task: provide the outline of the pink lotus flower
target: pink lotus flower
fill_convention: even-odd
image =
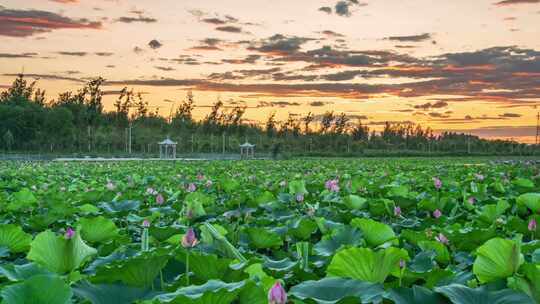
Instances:
[[[268,293],[268,304],[285,304],[287,301],[287,294],[286,292],[279,281],[276,281],[270,289]]]
[[[197,188],[195,184],[193,183],[189,183],[189,184],[186,190],[189,192],[195,192]]]
[[[439,233],[439,235],[435,237],[436,240],[441,243],[447,245],[449,242],[448,238],[443,234],[441,233]]]
[[[533,231],[535,231],[537,227],[537,223],[535,219],[533,218],[529,220],[528,225],[528,230],[532,232]]]
[[[193,210],[190,208],[188,208],[185,213],[185,215],[186,219],[190,219],[193,218]]]
[[[333,179],[325,182],[325,188],[330,191],[333,192],[339,192],[339,186],[338,181],[337,179]]]
[[[110,181],[106,184],[106,188],[110,191],[116,190],[114,189],[116,188],[115,184]]]
[[[147,187],[146,194],[149,195],[156,195],[157,193],[157,191],[151,187],[149,187],[148,189]]]
[[[199,242],[192,227],[189,227],[182,239],[181,243],[184,248],[191,248],[195,247],[198,243]]]
[[[71,227],[67,227],[65,232],[64,234],[64,238],[65,240],[69,240],[73,237],[75,233],[73,229]]]
[[[401,208],[399,206],[395,206],[394,209],[394,215],[397,217],[401,216]]]
[[[484,180],[484,176],[481,174],[475,174],[475,178],[479,180],[479,181],[483,181]]]
[[[146,228],[150,227],[151,223],[150,220],[146,219],[145,219],[142,224],[143,227]]]
[[[473,205],[476,201],[477,200],[473,197],[469,197],[467,201],[469,204]]]
[[[442,185],[442,181],[437,177],[432,177],[433,183],[434,183],[434,187],[438,190],[441,189]]]
[[[433,216],[438,219],[438,218],[442,216],[442,212],[438,209],[437,209],[433,212]]]
[[[164,203],[165,199],[164,201],[164,198],[162,194],[157,194],[155,200],[156,200],[156,204],[160,205]]]
[[[198,173],[197,175],[197,179],[200,181],[204,179],[205,177],[202,173]]]
[[[302,194],[297,194],[296,197],[296,201],[299,202],[303,202],[304,200],[304,195]]]
[[[406,261],[405,260],[401,258],[399,262],[399,267],[403,269],[403,267],[404,269],[406,265]]]

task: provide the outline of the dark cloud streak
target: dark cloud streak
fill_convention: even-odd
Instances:
[[[102,29],[102,23],[89,21],[86,19],[74,19],[54,13],[40,10],[28,10],[6,9],[0,7],[0,35],[14,37],[26,37],[38,34],[47,33],[54,30],[65,29]]]

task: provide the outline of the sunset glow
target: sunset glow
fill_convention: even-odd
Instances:
[[[277,119],[285,120],[290,112],[301,115],[311,112],[317,115],[329,110],[346,114],[378,130],[384,121],[417,123],[439,131],[450,130],[474,134],[486,138],[512,139],[523,142],[535,142],[537,106],[540,100],[540,2],[517,0],[392,1],[322,0],[232,0],[228,1],[126,0],[0,0],[0,89],[6,88],[20,72],[38,80],[37,86],[46,90],[49,101],[65,91],[76,91],[89,79],[100,76],[106,79],[105,109],[111,110],[120,90],[126,86],[142,93],[153,109],[165,116],[169,115],[173,102],[184,99],[188,90],[192,90],[196,101],[195,117],[202,118],[218,97],[228,105],[246,103],[246,120],[263,121],[274,111]]]

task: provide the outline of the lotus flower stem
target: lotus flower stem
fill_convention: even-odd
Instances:
[[[189,286],[190,284],[190,280],[189,275],[190,277],[189,262],[189,257],[190,251],[188,250],[186,250],[186,266],[185,270],[186,278],[186,285]]]
[[[148,251],[149,247],[148,236],[148,230],[147,228],[143,228],[143,230],[141,240],[141,250],[144,251]]]
[[[143,225],[141,237],[141,251],[148,251],[149,249],[149,234],[148,229],[150,225],[150,221],[148,220],[144,220],[143,223]]]
[[[209,223],[204,223],[213,238],[219,241],[225,245],[230,253],[237,259],[242,263],[247,262],[247,259],[239,252],[237,248],[232,245],[227,239],[216,230],[214,226]]]
[[[300,258],[301,266],[304,271],[308,271],[309,269],[309,243],[307,242],[298,242],[300,243],[296,243],[296,247],[299,258]]]

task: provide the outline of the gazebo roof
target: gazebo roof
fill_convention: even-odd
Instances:
[[[244,143],[239,146],[243,148],[251,148],[256,146],[247,142]]]
[[[177,143],[173,141],[168,138],[164,140],[163,141],[158,143],[160,145],[176,145]]]

